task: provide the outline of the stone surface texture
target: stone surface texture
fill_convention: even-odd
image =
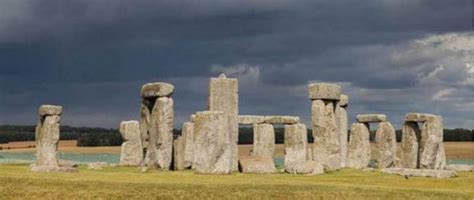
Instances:
[[[419,141],[421,137],[421,132],[417,123],[415,122],[410,122],[408,121],[403,123],[402,128],[401,150],[401,157],[400,164],[402,168],[410,168],[415,169],[419,167],[419,161],[418,157],[419,149]]]
[[[63,111],[63,110],[62,106],[54,105],[41,105],[39,109],[39,114],[40,116],[53,115],[61,115]]]
[[[239,159],[240,168],[242,173],[251,173],[262,174],[275,173],[277,172],[273,161],[273,157],[265,156],[250,156],[252,157],[247,157]]]
[[[147,149],[146,158],[148,168],[153,169],[158,168],[164,170],[169,170],[171,166],[172,157],[173,127],[174,114],[173,105],[173,99],[166,97],[159,97],[156,101],[151,113],[150,119],[148,145]]]
[[[238,122],[239,124],[248,125],[264,123],[265,119],[265,116],[253,115],[239,115],[238,118]]]
[[[390,122],[381,122],[378,126],[375,136],[375,144],[377,152],[376,162],[378,168],[387,168],[394,167],[396,158],[397,146],[395,130],[393,126],[392,126]]]
[[[163,82],[157,82],[153,83],[148,83],[143,85],[141,91],[141,97],[144,98],[154,98],[165,97],[169,97],[173,94],[174,90],[174,86],[171,84]]]
[[[176,171],[181,171],[185,169],[185,138],[182,134],[181,136],[178,136],[173,142],[173,170]]]
[[[309,97],[312,100],[320,99],[321,100],[339,100],[341,96],[341,88],[339,85],[327,83],[312,83],[308,85]]]
[[[202,112],[198,112],[195,119],[194,131],[195,145],[195,159],[193,165],[193,167],[197,173],[224,174],[228,174],[232,172],[232,139],[228,115],[220,111],[204,111]]]
[[[372,123],[383,122],[387,121],[387,119],[386,115],[382,114],[360,114],[356,116],[358,122],[361,123]]]
[[[275,124],[295,124],[300,122],[300,118],[295,116],[265,116],[264,119],[264,123]]]
[[[302,170],[306,169],[304,167],[307,160],[307,130],[305,124],[295,124],[293,125],[285,125],[284,136],[284,142],[285,154],[284,167],[286,172],[291,173],[306,173]]]
[[[334,110],[335,103],[333,101],[313,100],[312,103],[312,122],[314,142],[313,149],[313,159],[318,163],[322,164],[325,170],[338,170],[341,166],[341,158],[340,135],[336,118]]]
[[[347,113],[348,99],[347,95],[341,95],[341,99],[337,104],[335,112],[336,117],[336,121],[338,130],[339,138],[340,149],[341,167],[345,167],[347,158],[348,133],[348,115]]]
[[[182,135],[184,138],[185,143],[184,152],[184,168],[191,168],[194,160],[194,123],[192,122],[187,122],[183,123],[182,131]]]
[[[252,154],[252,156],[265,157],[273,157],[275,148],[275,134],[273,125],[269,124],[254,124],[253,126],[254,136]]]
[[[38,124],[36,128],[36,166],[41,167],[41,166],[55,168],[59,167],[57,151],[60,133],[60,115],[47,115],[45,116],[41,116],[40,122]]]
[[[227,78],[225,74],[221,74],[218,78],[211,78],[209,85],[209,111],[221,111],[226,114],[229,119],[228,121],[230,130],[231,138],[231,147],[232,171],[238,171],[238,124],[239,120],[238,118],[239,114],[238,101],[238,79],[234,78]]]
[[[420,169],[399,168],[387,168],[382,170],[383,173],[392,174],[396,174],[404,176],[416,176],[423,177],[442,178],[452,178],[457,176],[457,175],[456,171],[446,170],[440,170]]]
[[[125,121],[121,122],[119,130],[122,136],[123,140],[121,147],[120,161],[119,164],[123,166],[138,166],[142,164],[143,158],[143,150],[139,125],[139,121]]]
[[[444,130],[443,120],[441,116],[433,116],[423,123],[421,133],[421,143],[420,164],[420,168],[425,169],[444,169],[446,165],[446,161],[443,140],[443,128]]]
[[[349,144],[348,149],[347,167],[356,169],[360,169],[367,168],[369,164],[371,156],[371,153],[369,137],[370,135],[368,126],[362,123],[353,123],[351,127],[351,132]]]
[[[446,170],[458,171],[465,172],[474,172],[474,165],[457,164],[449,164],[451,165],[446,165]]]

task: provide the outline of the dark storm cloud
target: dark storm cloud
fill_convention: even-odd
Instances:
[[[362,93],[367,92],[375,96],[385,92],[413,88],[426,91],[427,85],[458,87],[472,92],[471,73],[462,73],[465,61],[456,62],[420,53],[402,53],[416,48],[450,59],[466,58],[461,51],[435,51],[425,45],[419,48],[414,41],[424,39],[434,35],[472,31],[472,6],[470,0],[452,1],[404,0],[400,1],[380,0],[348,1],[256,1],[252,0],[236,1],[207,0],[203,1],[117,1],[107,0],[59,1],[7,0],[0,2],[0,111],[0,123],[33,123],[36,119],[34,114],[37,106],[43,103],[62,103],[71,114],[67,124],[115,127],[120,120],[137,117],[138,92],[141,84],[151,81],[168,81],[176,85],[177,90],[175,96],[177,121],[182,122],[192,113],[205,107],[207,88],[207,78],[220,72],[227,72],[254,84],[245,84],[241,80],[241,112],[256,112],[299,115],[308,120],[308,104],[304,85],[310,80],[338,82],[347,84],[347,90],[361,91],[352,95],[363,100],[354,100],[354,110],[358,112],[378,111],[401,116],[406,109],[405,101],[392,105],[390,111],[385,107],[367,106],[373,99],[363,99]],[[433,95],[442,90],[449,95],[461,96],[447,100],[466,98],[467,91],[453,91],[440,87],[429,94],[441,98],[444,94]],[[286,100],[289,90],[296,90],[302,94],[291,94],[295,98],[301,98],[296,103]],[[439,72],[432,72],[439,64],[446,66]],[[451,124],[466,127],[469,121]],[[380,98],[379,103],[392,100]],[[472,35],[460,35],[472,40]],[[448,109],[443,109],[439,113],[448,113]],[[434,78],[427,78],[431,73]]]

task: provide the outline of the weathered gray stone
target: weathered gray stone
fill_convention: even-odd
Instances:
[[[432,118],[436,117],[436,115],[424,113],[407,113],[405,117],[405,121],[416,122],[425,122]]]
[[[194,122],[195,120],[196,115],[194,114],[193,113],[190,117],[191,122]]]
[[[449,164],[451,165],[446,165],[446,170],[460,171],[465,172],[474,172],[474,165],[470,165],[456,164]]]
[[[269,124],[254,124],[253,126],[254,136],[252,154],[253,156],[264,157],[273,157],[274,153],[275,145],[275,135],[273,125]]]
[[[185,148],[184,164],[184,168],[191,168],[194,160],[194,123],[192,122],[186,122],[183,124],[182,131],[182,136],[184,137],[185,143]]]
[[[306,162],[307,156],[306,157],[307,149],[307,132],[306,128],[304,124],[295,124],[293,125],[285,125],[284,136],[285,157],[284,164],[285,171],[291,173],[298,173],[298,170],[301,164]]]
[[[147,148],[148,144],[150,124],[150,119],[151,111],[153,108],[155,100],[151,100],[143,99],[142,100],[140,108],[140,118],[139,125],[141,137],[142,146],[145,150]]]
[[[347,109],[346,111],[347,105],[347,101],[342,103],[343,99],[347,100],[348,99],[346,95],[341,95],[341,99],[337,104],[335,112],[338,131],[339,137],[340,151],[341,163],[341,167],[345,167],[346,163],[347,155],[348,131],[348,122]]]
[[[358,122],[361,123],[372,123],[383,122],[387,121],[387,119],[386,115],[380,114],[360,114],[356,116]]]
[[[171,84],[163,82],[157,82],[153,83],[148,83],[143,85],[141,91],[141,97],[144,98],[153,98],[164,97],[168,97],[172,95],[174,91],[174,86]]]
[[[341,88],[339,85],[327,83],[312,83],[308,85],[309,94],[309,98],[313,100],[319,99],[324,100],[339,100],[341,96]]]
[[[349,144],[348,149],[347,167],[351,168],[360,169],[366,168],[369,164],[371,156],[371,153],[369,137],[370,136],[369,129],[365,124],[361,123],[353,123],[351,127],[351,132]]]
[[[61,115],[63,110],[62,106],[52,105],[41,105],[39,109],[39,114],[40,116],[53,115]]]
[[[108,163],[104,162],[92,162],[87,164],[87,169],[94,170],[101,170],[105,167],[108,167],[109,165]]]
[[[195,148],[195,159],[193,165],[193,167],[197,173],[227,174],[232,172],[232,159],[231,132],[229,126],[229,116],[220,111],[204,111],[202,112],[198,112],[196,116],[194,128]]]
[[[185,169],[185,138],[182,134],[181,136],[178,136],[173,142],[173,167],[174,171],[181,171]]]
[[[418,142],[421,136],[421,132],[417,123],[415,122],[405,122],[402,126],[402,130],[401,151],[401,159],[400,163],[402,168],[412,168],[414,169],[419,167],[418,150],[419,152],[419,142]]]
[[[376,150],[378,151],[376,161],[378,168],[387,168],[395,166],[395,161],[397,149],[395,148],[397,147],[395,130],[390,122],[380,122],[375,136]]]
[[[349,97],[347,95],[343,94],[341,94],[340,99],[338,102],[338,105],[342,107],[347,107],[349,102]]]
[[[300,122],[300,118],[295,116],[265,116],[265,118],[264,123],[275,124],[295,124]]]
[[[420,164],[420,168],[425,169],[444,169],[446,165],[446,161],[444,149],[443,138],[443,131],[444,127],[443,122],[441,116],[434,116],[436,117],[431,117],[426,121],[423,124],[421,132],[421,145]]]
[[[173,101],[171,98],[165,97],[159,97],[156,101],[150,116],[148,147],[147,148],[146,159],[148,168],[152,169],[159,168],[163,170],[169,170],[170,168],[172,159],[173,123],[174,118]]]
[[[252,156],[250,157],[246,157],[239,160],[241,171],[243,173],[251,173],[262,174],[275,173],[276,171],[275,165],[273,161],[273,157],[267,156]]]
[[[42,116],[36,128],[36,167],[44,167],[57,168],[59,167],[58,160],[57,151],[60,133],[60,115],[45,115],[47,116]]]
[[[259,124],[264,123],[265,119],[265,116],[251,115],[239,115],[238,118],[238,123],[241,124],[246,125]]]
[[[125,121],[121,122],[119,129],[123,139],[123,144],[122,142],[121,149],[120,160],[119,164],[123,166],[138,166],[142,164],[143,158],[143,150],[139,125],[139,122],[133,120],[131,121]]]
[[[399,168],[387,168],[382,170],[383,173],[391,174],[395,174],[405,176],[418,176],[423,177],[442,178],[452,178],[457,176],[457,175],[456,171],[444,170],[419,169]]]
[[[313,159],[324,166],[325,170],[338,170],[341,166],[341,150],[339,141],[340,139],[338,128],[336,122],[336,117],[334,111],[334,102],[330,101],[314,100],[312,102],[312,121],[314,142],[313,153]]]
[[[238,171],[238,115],[238,79],[234,78],[227,78],[225,74],[221,74],[218,78],[211,78],[209,85],[209,111],[222,111],[227,115],[229,119],[228,121],[230,130],[231,138],[231,146],[232,171]]]

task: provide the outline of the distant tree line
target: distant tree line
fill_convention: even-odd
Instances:
[[[122,137],[117,129],[81,127],[61,126],[60,129],[61,130],[60,137],[63,140],[78,140],[78,146],[119,146],[122,142]],[[22,126],[2,125],[0,128],[0,143],[6,143],[16,141],[35,141],[35,126]],[[474,130],[462,129],[444,129],[444,141],[474,141]],[[239,144],[253,144],[253,127],[239,127]],[[277,144],[284,144],[284,127],[275,127],[275,139]],[[397,141],[401,142],[401,131],[397,129],[396,133]],[[313,138],[310,130],[308,130],[308,141],[313,143]],[[375,137],[375,131],[371,131],[369,140],[374,141]],[[175,137],[180,134],[181,130],[175,129],[173,132]]]

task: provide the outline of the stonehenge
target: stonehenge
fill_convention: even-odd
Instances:
[[[40,118],[35,130],[36,156],[36,162],[31,166],[31,171],[36,172],[75,172],[78,170],[69,166],[60,166],[58,156],[58,144],[60,137],[60,120],[63,110],[62,106],[54,105],[43,105],[39,107],[39,112]]]
[[[174,86],[168,83],[160,82],[155,83],[148,83],[142,86],[141,93],[142,100],[141,109],[140,128],[142,139],[142,143],[147,143],[144,145],[145,157],[143,163],[148,169],[155,169],[170,170],[172,159],[173,135],[174,115],[173,104],[173,100],[171,97],[174,91]]]
[[[308,85],[309,97],[312,103],[311,110],[311,119],[314,141],[312,148],[313,152],[313,160],[323,165],[325,170],[336,170],[341,168],[341,151],[340,134],[337,121],[335,111],[337,106],[337,102],[341,100],[341,87],[338,85],[326,83],[313,83]]]
[[[384,114],[364,114],[356,116],[358,123],[353,123],[351,130],[351,135],[349,143],[349,167],[358,169],[368,167],[370,160],[371,154],[374,154],[375,158],[375,167],[380,168],[389,168],[395,166],[396,156],[396,145],[397,147],[395,130]],[[370,130],[369,123],[379,123],[375,136],[375,152],[371,152],[369,139],[370,135]]]
[[[233,172],[233,165],[232,167],[233,160],[232,155],[233,147],[231,143],[233,142],[229,125],[229,119],[228,115],[220,111],[203,111],[196,114],[194,125],[195,159],[193,165],[193,167],[197,173],[226,174]]]
[[[444,169],[446,166],[446,161],[443,140],[443,132],[444,126],[442,117],[437,115],[420,113],[408,113],[405,117],[405,121],[402,126],[402,145],[401,163],[403,167],[408,168],[433,169]]]
[[[231,150],[232,158],[232,171],[238,171],[238,117],[239,113],[238,106],[238,79],[234,78],[227,78],[225,74],[221,74],[218,78],[211,78],[209,84],[209,102],[208,100],[209,111],[220,111],[224,113],[229,119],[227,120],[229,124],[231,139],[230,143],[232,147]]]
[[[121,122],[119,130],[124,142],[122,143],[121,148],[120,160],[119,165],[126,166],[138,166],[142,164],[143,158],[143,150],[140,132],[139,123],[138,121],[133,120],[131,121],[125,121]]]

